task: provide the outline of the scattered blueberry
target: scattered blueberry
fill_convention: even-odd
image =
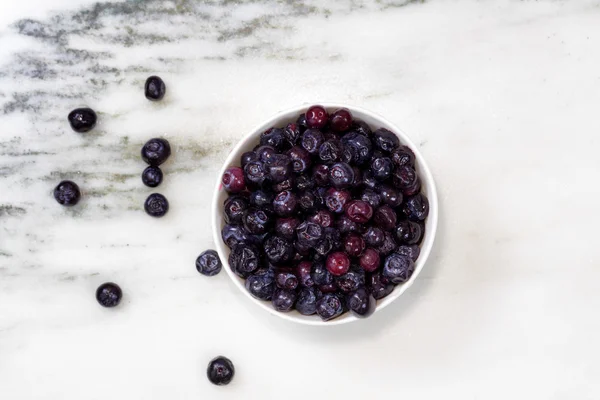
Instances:
[[[72,206],[76,205],[79,201],[81,197],[81,193],[79,188],[77,184],[68,180],[66,180],[59,183],[54,190],[54,197],[59,204],[66,206]]]
[[[221,271],[222,264],[218,255],[216,251],[212,250],[207,250],[200,254],[196,260],[196,268],[198,271],[200,273],[207,276],[213,276],[217,274]]]
[[[148,100],[155,101],[161,100],[164,96],[166,92],[166,87],[164,81],[160,77],[156,76],[151,76],[146,79],[145,85],[145,96]]]
[[[158,166],[147,166],[142,173],[142,181],[146,186],[151,187],[155,187],[159,186],[162,181],[163,177],[163,173]]]
[[[109,282],[101,285],[97,288],[96,293],[96,298],[99,303],[104,307],[108,308],[117,306],[120,302],[122,297],[122,291],[120,287],[114,283]]]
[[[144,208],[147,214],[153,217],[162,217],[168,212],[169,208],[169,204],[166,198],[162,194],[154,193],[149,195],[144,204]]]
[[[233,364],[230,359],[223,356],[218,356],[210,361],[207,368],[207,376],[209,381],[214,384],[219,386],[223,385],[227,385],[231,382],[234,377],[235,373],[235,369]]]
[[[78,108],[71,111],[68,115],[68,120],[72,129],[76,132],[80,133],[84,133],[89,131],[95,127],[97,120],[97,116],[94,110],[90,108]]]
[[[158,166],[166,161],[171,154],[171,150],[169,142],[167,140],[160,138],[153,138],[146,142],[142,148],[141,152],[141,156],[144,161],[148,164],[154,166]]]

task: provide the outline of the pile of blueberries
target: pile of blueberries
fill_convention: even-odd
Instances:
[[[229,195],[224,204],[225,225],[222,230],[222,239],[230,249],[229,264],[233,272],[244,279],[247,290],[256,298],[271,302],[276,311],[287,312],[293,309],[304,315],[318,314],[325,321],[338,317],[348,310],[358,317],[366,317],[373,313],[377,300],[389,295],[396,285],[406,282],[413,273],[429,210],[428,200],[421,192],[421,182],[415,170],[415,155],[409,148],[401,144],[396,134],[384,128],[373,130],[363,121],[353,118],[349,110],[339,109],[330,114],[321,105],[310,106],[296,121],[280,128],[273,127],[262,133],[259,145],[241,156],[240,166],[228,167],[221,180]]]

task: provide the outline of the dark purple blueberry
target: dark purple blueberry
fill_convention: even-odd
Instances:
[[[384,205],[375,210],[373,217],[373,220],[376,226],[380,228],[385,231],[390,231],[394,229],[396,225],[397,217],[395,212],[389,205]]]
[[[222,229],[221,235],[224,243],[230,248],[232,248],[238,245],[243,244],[249,242],[249,236],[245,229],[241,226],[226,224]]]
[[[258,157],[258,161],[265,163],[269,161],[273,155],[277,154],[276,150],[273,146],[267,145],[260,146],[260,145],[254,150]]]
[[[322,294],[333,293],[339,292],[338,291],[338,289],[334,282],[324,285],[319,286],[318,288],[321,293],[322,291]]]
[[[55,188],[53,194],[56,201],[60,204],[64,206],[72,206],[76,205],[79,201],[81,197],[81,193],[79,188],[77,184],[69,180],[65,180],[60,182]]]
[[[229,256],[229,264],[233,272],[243,278],[247,278],[250,274],[258,269],[260,265],[260,252],[256,247],[243,244],[233,247]]]
[[[233,378],[235,374],[235,369],[232,362],[227,358],[223,356],[219,356],[210,361],[207,368],[207,376],[210,382],[216,385],[226,385],[230,383]]]
[[[416,195],[408,198],[402,206],[402,210],[405,216],[409,219],[413,221],[422,221],[428,216],[429,212],[429,203],[427,198],[422,194],[420,193]]]
[[[385,232],[384,242],[376,249],[380,254],[381,255],[386,256],[393,252],[397,247],[398,246],[396,241],[395,240],[393,235],[389,232]]]
[[[333,225],[334,219],[331,213],[325,210],[319,210],[314,214],[308,217],[307,221],[319,224],[320,225],[325,228],[331,227]]]
[[[284,191],[290,191],[294,189],[295,183],[294,176],[291,176],[291,177],[281,182],[272,185],[271,188],[275,193],[278,193]]]
[[[298,205],[300,206],[301,210],[305,212],[305,213],[314,211],[316,207],[316,200],[315,196],[312,192],[308,191],[301,193],[298,198]]]
[[[299,115],[296,121],[296,123],[301,132],[301,133],[308,128],[306,120],[306,116],[304,113]]]
[[[415,154],[411,149],[406,146],[400,146],[392,152],[391,157],[392,160],[397,167],[406,166],[414,167],[415,161]]]
[[[315,196],[315,201],[316,207],[321,208],[327,207],[326,206],[326,202],[327,190],[329,190],[325,187],[318,187],[312,191]]]
[[[342,108],[335,111],[330,117],[330,127],[333,131],[338,132],[343,132],[348,130],[352,125],[353,120],[351,112],[347,108]]]
[[[344,274],[348,272],[350,265],[350,260],[348,257],[348,255],[343,252],[335,252],[328,255],[326,262],[326,268],[331,274],[335,276],[339,276]]]
[[[401,205],[403,200],[402,194],[395,189],[387,185],[382,185],[379,189],[379,193],[383,202],[393,208],[395,208]]]
[[[243,153],[240,159],[240,163],[242,168],[247,164],[250,162],[259,160],[259,158],[256,152],[252,151],[248,151],[248,152]]]
[[[322,164],[315,166],[313,169],[313,177],[315,181],[315,183],[319,186],[325,186],[329,184],[329,168],[327,165]]]
[[[261,300],[268,301],[272,299],[275,288],[275,281],[273,273],[270,271],[261,271],[256,273],[249,276],[245,282],[245,286],[249,293],[254,297]]]
[[[346,305],[353,315],[359,318],[364,318],[370,316],[375,311],[376,305],[376,300],[368,290],[363,286],[346,296]]]
[[[402,255],[407,256],[413,260],[415,263],[418,258],[420,254],[420,247],[417,245],[402,245],[397,248],[395,252]]]
[[[323,163],[328,164],[332,164],[340,160],[342,153],[342,148],[340,143],[337,138],[334,140],[327,140],[323,142],[319,148],[318,154],[319,158]]]
[[[120,287],[116,284],[111,282],[107,282],[99,286],[96,291],[96,298],[99,304],[103,306],[108,308],[117,306],[120,302],[122,297],[122,291]]]
[[[317,105],[313,105],[307,109],[305,114],[306,122],[307,127],[313,129],[322,129],[327,124],[329,116],[327,112],[323,106]]]
[[[287,142],[288,142],[289,146],[295,146],[299,139],[301,134],[299,125],[296,123],[290,123],[288,124],[287,124],[283,131],[283,135]]]
[[[325,205],[331,212],[340,214],[344,212],[344,208],[347,202],[351,200],[351,195],[348,191],[344,190],[340,190],[333,188],[327,190],[325,197]]]
[[[291,242],[283,238],[276,236],[270,236],[264,243],[264,252],[268,261],[275,265],[282,264],[290,262],[293,258],[295,254],[295,250]]]
[[[297,196],[293,192],[289,191],[282,191],[276,195],[273,201],[273,209],[277,215],[282,216],[288,216],[292,215],[295,211],[297,207],[298,201]]]
[[[280,272],[275,275],[275,279],[276,285],[280,288],[289,290],[293,290],[297,288],[299,283],[297,277],[293,273],[287,272]]]
[[[154,166],[158,166],[167,160],[171,153],[170,143],[166,140],[161,138],[153,138],[145,143],[141,150],[141,156],[144,161],[148,164]]]
[[[368,189],[364,189],[360,196],[360,200],[364,201],[370,204],[374,209],[379,207],[380,206],[382,201],[380,195],[371,189],[366,188]]]
[[[319,225],[315,223],[305,221],[300,224],[296,229],[297,240],[301,245],[306,246],[313,247],[317,245],[322,238],[324,232],[324,228]]]
[[[239,196],[231,196],[226,199],[224,205],[224,218],[227,224],[238,224],[242,223],[242,218],[243,214],[248,207],[248,202],[245,197]]]
[[[370,170],[376,180],[380,181],[384,181],[388,179],[392,174],[393,168],[393,164],[390,158],[386,157],[373,158],[370,166]]]
[[[381,183],[376,179],[375,178],[370,170],[365,170],[362,175],[362,179],[361,183],[364,188],[372,190],[376,190],[379,186]]]
[[[273,294],[272,304],[276,311],[285,312],[291,311],[293,307],[297,297],[296,291],[276,288]]]
[[[310,167],[312,162],[310,154],[303,148],[299,146],[295,146],[290,149],[286,153],[291,160],[293,172],[300,174],[306,171]]]
[[[339,316],[344,312],[344,308],[341,299],[337,295],[330,293],[325,293],[317,302],[316,311],[323,321],[328,321],[335,318]]]
[[[307,129],[302,135],[300,141],[300,146],[304,149],[309,153],[313,155],[317,154],[321,145],[324,141],[323,134],[319,130],[313,129]]]
[[[389,282],[380,272],[375,272],[377,273],[372,274],[369,280],[368,285],[371,293],[376,300],[379,300],[391,294],[395,287],[395,285]]]
[[[342,137],[341,141],[344,151],[343,160],[354,165],[362,165],[369,161],[372,155],[372,142],[365,136],[356,132],[349,132]]]
[[[312,271],[313,264],[309,261],[303,261],[298,264],[297,269],[297,273],[300,285],[307,287],[310,287],[314,285],[314,281],[311,275]]]
[[[418,176],[417,177],[413,185],[403,190],[402,191],[403,195],[407,197],[413,196],[420,192],[421,188],[421,182]]]
[[[80,133],[84,133],[89,131],[95,127],[97,120],[97,116],[94,110],[90,108],[78,108],[71,111],[68,115],[68,120],[72,129],[76,132]]]
[[[278,183],[282,182],[290,177],[292,172],[292,162],[291,158],[286,155],[282,154],[273,154],[265,164],[266,168],[270,181],[274,183]]]
[[[354,172],[352,168],[349,164],[342,162],[334,164],[330,167],[329,172],[329,183],[336,188],[341,189],[346,188],[351,186],[354,180]]]
[[[286,143],[286,141],[283,130],[279,128],[272,127],[266,131],[261,134],[260,141],[260,145],[266,145],[271,146],[277,150],[282,150]]]
[[[273,193],[261,190],[255,190],[250,193],[249,200],[250,204],[254,206],[259,208],[263,208],[269,206],[271,206],[274,198],[274,194]]]
[[[278,218],[275,222],[275,232],[280,236],[285,238],[292,241],[295,237],[295,230],[301,222],[296,218],[291,217],[289,218]]]
[[[416,244],[420,242],[422,235],[422,230],[421,225],[415,222],[406,220],[408,221],[400,221],[396,227],[395,233],[398,241],[400,243],[411,245],[412,244]]]
[[[257,186],[261,186],[267,178],[267,171],[265,166],[262,161],[252,161],[244,166],[244,177],[246,184],[251,183]]]
[[[245,182],[244,175],[244,171],[239,167],[228,167],[222,177],[222,182],[223,186],[227,192],[232,193],[238,193],[244,191],[246,187]]]
[[[151,76],[146,79],[144,90],[145,88],[145,96],[148,100],[155,101],[161,100],[164,96],[166,92],[166,86],[164,82],[160,77],[156,76]]]
[[[354,132],[358,133],[367,137],[369,137],[372,135],[372,131],[368,124],[365,122],[361,120],[357,119],[355,119],[352,125],[351,130]]]
[[[244,226],[248,232],[252,234],[261,235],[268,232],[272,222],[272,218],[270,216],[268,211],[251,207],[245,211],[242,220]]]
[[[362,237],[355,233],[349,233],[345,238],[343,242],[344,249],[349,256],[353,257],[357,257],[361,255],[365,248],[365,243]]]
[[[417,175],[415,171],[411,166],[405,165],[396,168],[393,175],[393,182],[394,186],[401,190],[405,190],[412,187],[416,186]]]
[[[147,166],[142,173],[142,181],[146,186],[151,187],[155,187],[159,186],[163,178],[163,174],[159,167],[155,166]]]
[[[340,249],[342,245],[342,242],[340,233],[337,229],[331,228],[325,228],[323,238],[319,242],[314,248],[317,254],[324,257],[333,251]]]
[[[368,222],[372,218],[373,214],[373,209],[369,203],[365,201],[359,200],[352,200],[345,205],[345,213],[348,218],[354,222],[364,224]]]
[[[222,264],[218,255],[216,251],[212,250],[206,250],[200,254],[196,260],[196,268],[198,272],[206,276],[213,276],[219,273],[222,268]]]
[[[361,269],[357,269],[356,271],[352,270],[343,275],[339,276],[335,278],[335,284],[342,292],[347,293],[351,292],[357,289],[365,284],[365,272]]]
[[[144,204],[144,208],[147,214],[153,217],[162,217],[168,212],[169,208],[169,204],[166,198],[162,194],[154,193],[149,195]]]
[[[376,270],[380,265],[380,258],[379,253],[375,250],[371,248],[367,248],[360,257],[359,264],[364,270],[368,272],[372,272]]]
[[[357,232],[359,231],[359,227],[357,223],[349,219],[346,215],[341,215],[335,222],[335,228],[342,234],[347,234],[353,232]]]
[[[410,278],[414,271],[414,263],[408,256],[404,256],[396,253],[394,253],[385,258],[382,274],[385,277],[392,283],[399,284],[406,282]]]
[[[375,227],[369,227],[363,235],[363,238],[368,246],[377,247],[381,245],[384,241],[385,237],[384,231],[379,228]]]
[[[294,246],[298,254],[302,257],[308,257],[310,256],[313,249],[314,248],[305,243],[297,241],[294,241]]]
[[[311,315],[316,313],[316,304],[320,294],[318,289],[311,287],[306,287],[308,288],[303,288],[299,291],[295,307],[298,312],[303,315]]]
[[[373,141],[376,148],[384,152],[389,153],[399,147],[400,143],[398,137],[392,132],[384,128],[380,128],[373,132]]]
[[[311,274],[314,284],[319,286],[328,285],[333,283],[333,277],[329,271],[328,271],[323,263],[315,263]]]
[[[353,166],[354,179],[351,185],[353,187],[359,187],[363,185],[363,174],[362,170],[358,167],[357,166]]]
[[[315,183],[314,179],[310,176],[304,174],[296,177],[295,182],[295,189],[300,192],[313,189],[315,187]]]

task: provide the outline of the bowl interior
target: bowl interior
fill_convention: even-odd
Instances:
[[[213,234],[216,248],[228,274],[236,286],[252,301],[270,313],[295,322],[312,325],[334,325],[347,323],[358,319],[348,312],[338,318],[325,322],[320,319],[317,315],[305,316],[294,310],[288,313],[282,313],[273,309],[271,303],[253,298],[244,287],[244,280],[233,273],[227,262],[230,251],[221,238],[221,231],[225,223],[223,217],[223,204],[228,196],[227,192],[222,188],[220,181],[222,175],[228,166],[240,166],[240,157],[244,152],[252,150],[259,142],[260,134],[272,126],[280,127],[296,120],[299,114],[303,113],[309,105],[303,105],[280,113],[274,117],[266,121],[248,134],[236,145],[227,158],[218,176],[212,204]],[[330,112],[343,107],[349,109],[352,113],[354,118],[362,119],[374,130],[378,128],[385,128],[397,134],[402,144],[412,149],[416,157],[416,170],[422,182],[422,192],[427,196],[430,206],[430,212],[425,222],[425,233],[421,245],[421,253],[415,264],[415,271],[411,277],[406,283],[397,286],[391,294],[377,302],[376,312],[387,306],[397,298],[410,287],[421,271],[429,255],[436,233],[438,213],[437,196],[434,182],[431,174],[423,158],[416,147],[402,131],[382,117],[361,108],[346,105],[329,103],[320,103]]]

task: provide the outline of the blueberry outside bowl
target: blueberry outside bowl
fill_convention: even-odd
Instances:
[[[244,286],[245,281],[236,275],[227,264],[230,251],[223,241],[221,235],[221,230],[225,223],[223,216],[223,204],[228,195],[222,187],[221,178],[226,169],[230,166],[237,166],[240,162],[240,157],[244,152],[252,150],[259,142],[261,133],[273,126],[284,126],[290,122],[295,122],[299,114],[303,113],[311,104],[320,104],[326,108],[329,113],[339,108],[346,108],[350,110],[354,117],[363,120],[374,129],[385,128],[396,133],[402,144],[407,145],[416,155],[416,170],[421,179],[422,185],[422,192],[428,197],[430,208],[429,214],[425,222],[426,230],[421,245],[420,255],[415,264],[415,271],[411,277],[406,283],[396,286],[391,294],[377,302],[375,313],[389,305],[410,287],[417,278],[424,266],[432,248],[437,229],[438,215],[438,202],[435,184],[431,173],[418,149],[404,132],[386,119],[365,109],[344,104],[330,103],[312,103],[298,106],[279,113],[266,120],[242,138],[232,150],[226,160],[218,175],[212,203],[212,224],[214,241],[219,255],[225,266],[225,270],[237,288],[243,292],[249,300],[270,313],[287,320],[307,325],[337,325],[355,321],[359,319],[348,312],[339,317],[329,321],[322,321],[318,315],[305,316],[294,310],[287,313],[278,312],[272,306],[271,302],[261,301],[251,296]]]

